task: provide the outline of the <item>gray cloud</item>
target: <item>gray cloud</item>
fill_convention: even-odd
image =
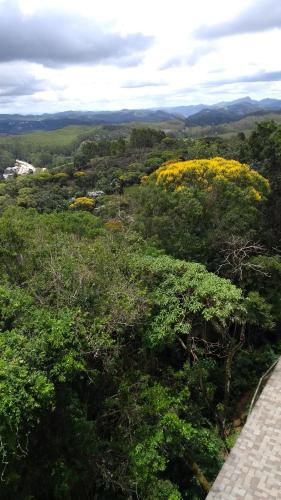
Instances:
[[[190,65],[188,66],[193,66],[204,56],[216,50],[215,44],[205,44],[194,48],[188,55],[182,56],[174,57],[165,62],[160,68],[161,70]]]
[[[281,71],[277,71],[269,72],[262,71],[249,75],[243,75],[239,77],[231,79],[225,79],[207,82],[203,85],[206,87],[215,86],[219,86],[236,83],[245,83],[266,82],[270,82],[281,81]]]
[[[40,82],[32,81],[23,81],[25,82],[15,83],[11,84],[3,89],[1,87],[0,90],[0,97],[12,97],[23,96],[34,95],[36,92],[44,90],[44,88]]]
[[[44,80],[36,78],[30,73],[26,69],[22,64],[2,64],[0,67],[0,96],[2,100],[4,96],[5,97],[29,96],[34,94],[34,93],[48,89],[51,86]]]
[[[186,60],[187,64],[188,64],[192,66],[196,64],[202,57],[216,50],[215,46],[211,44],[207,44],[209,45],[204,45],[197,47],[187,56]]]
[[[210,39],[242,34],[262,32],[277,28],[281,28],[281,4],[280,0],[254,0],[250,6],[241,12],[238,16],[231,20],[218,24],[210,26],[201,26],[195,31],[195,35],[199,38],[203,38]]]
[[[184,58],[179,56],[180,57],[175,57],[171,58],[168,60],[162,65],[161,65],[159,69],[162,70],[174,68],[179,67],[184,65]]]
[[[105,32],[91,19],[70,12],[46,11],[38,11],[28,17],[22,14],[17,1],[7,0],[0,4],[0,62],[17,61],[21,60],[38,63],[51,67],[62,67],[73,64],[112,64],[118,66],[133,66],[141,62],[141,53],[151,45],[152,37],[145,36],[139,32],[125,36],[115,33]]]
[[[244,82],[268,82],[281,81],[281,71],[275,71],[271,72],[259,72],[253,75],[250,75],[242,76],[242,78],[238,78],[237,81]]]
[[[147,81],[143,81],[137,82],[132,81],[124,83],[121,88],[127,88],[129,89],[151,87],[156,87],[166,85],[166,83],[160,82]]]
[[[213,80],[210,80],[192,87],[186,87],[179,89],[174,96],[179,97],[186,97],[189,93],[207,94],[205,95],[214,94],[221,94],[219,95],[237,93],[240,95],[246,92],[246,94],[251,93],[253,86],[252,84],[261,82],[274,82],[281,81],[281,71],[267,72],[261,71],[250,75],[244,75],[233,78]],[[229,86],[233,84],[242,84],[240,85],[236,85],[235,88],[226,86]],[[270,94],[272,94],[272,90],[270,88]],[[223,90],[219,87],[225,87]]]

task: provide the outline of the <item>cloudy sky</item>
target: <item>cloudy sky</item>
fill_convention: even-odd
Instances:
[[[222,100],[229,100],[249,95],[254,98],[272,97],[281,98],[281,64],[279,54],[281,43],[281,0],[78,0],[0,0],[0,112],[33,113],[61,111],[69,109],[108,110],[127,108],[160,107],[200,103],[213,103]]]

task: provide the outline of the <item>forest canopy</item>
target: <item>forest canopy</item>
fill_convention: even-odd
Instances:
[[[281,259],[279,246],[280,230],[280,125],[265,123],[257,126],[250,136],[191,138],[141,126],[122,134],[123,127],[110,129],[106,137],[84,135],[60,158],[52,152],[45,159],[48,171],[2,179],[0,185],[0,464],[1,468],[0,497],[4,499],[36,500],[63,499],[203,500],[244,423],[249,405],[260,377],[280,354]]]

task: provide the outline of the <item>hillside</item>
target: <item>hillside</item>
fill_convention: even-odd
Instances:
[[[272,120],[279,124],[281,123],[281,111],[268,111],[267,112],[263,111],[263,112],[252,113],[245,116],[235,121],[231,121],[222,123],[215,125],[186,125],[186,133],[188,137],[195,137],[193,138],[202,137],[216,135],[224,137],[231,137],[240,132],[244,132],[247,136],[255,127],[258,123]]]
[[[145,122],[150,123],[161,122],[174,119],[176,115],[159,110],[122,110],[120,111],[97,112],[87,111],[68,111],[54,114],[32,115],[8,115],[6,114],[0,115],[0,134],[20,134],[35,131],[49,131],[75,125],[80,126],[118,124],[136,122]]]
[[[144,123],[149,124],[177,122],[185,122],[187,127],[202,126],[213,126],[237,121],[246,116],[253,114],[261,114],[281,110],[281,100],[268,98],[260,101],[254,100],[249,97],[245,97],[240,99],[228,102],[220,102],[213,105],[197,104],[169,107],[162,107],[159,109],[125,109],[117,111],[68,111],[51,114],[46,113],[39,115],[0,114],[0,135],[7,135],[11,134],[16,135],[37,131],[49,131],[61,129],[72,126],[90,126],[115,125]],[[168,124],[164,128],[170,128]]]
[[[245,98],[229,103],[221,103],[208,108],[201,109],[200,111],[187,118],[185,122],[188,127],[197,126],[213,126],[238,121],[247,116],[265,117],[269,113],[274,112],[278,114],[281,110],[281,101],[273,99],[265,99],[261,101],[256,101],[249,98]]]

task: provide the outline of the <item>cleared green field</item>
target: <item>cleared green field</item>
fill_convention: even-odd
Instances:
[[[46,148],[57,148],[70,146],[77,139],[85,134],[89,134],[102,135],[102,126],[70,126],[64,128],[51,131],[38,131],[20,135],[16,135],[0,136],[0,145],[5,146],[11,146],[18,143],[28,147],[31,150],[35,151]]]
[[[69,126],[51,131],[37,131],[20,135],[10,135],[0,136],[0,148],[12,151],[19,150],[21,155],[26,155],[26,152],[31,153],[46,151],[53,153],[71,154],[73,148],[85,139],[93,139],[97,140],[107,138],[117,138],[118,136],[129,137],[132,128],[137,127],[147,127],[159,129],[163,129],[168,132],[178,133],[183,131],[184,127],[183,121],[179,120],[171,120],[166,122],[153,123],[137,122],[132,122],[127,124],[113,125],[101,125],[89,126],[85,125],[77,126]]]

